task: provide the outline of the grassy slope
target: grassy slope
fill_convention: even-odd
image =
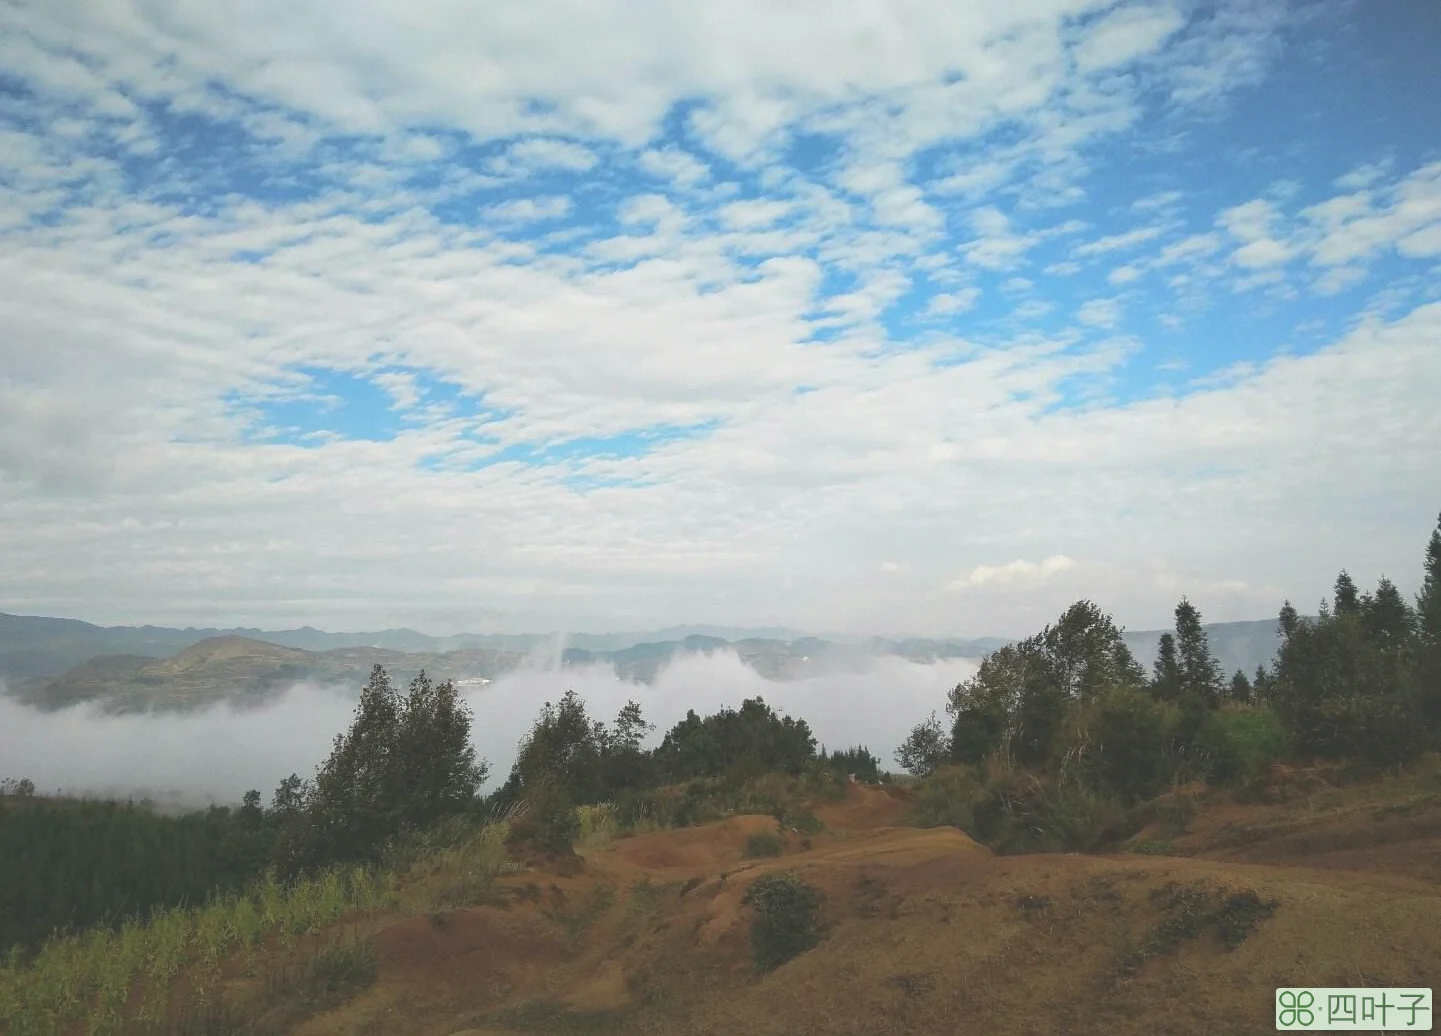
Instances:
[[[1015,1033],[1222,1033],[1271,1031],[1272,990],[1279,985],[1425,985],[1441,973],[1441,885],[1416,862],[1437,855],[1441,784],[1434,767],[1398,780],[1341,788],[1306,788],[1306,777],[1283,780],[1271,803],[1203,803],[1170,848],[1181,855],[995,856],[957,831],[900,829],[904,792],[855,787],[846,802],[817,808],[828,829],[804,849],[793,833],[781,859],[749,860],[743,854],[747,834],[774,826],[770,818],[745,818],[583,847],[580,873],[525,872],[498,878],[492,903],[398,920],[375,936],[376,982],[359,996],[290,1030],[303,1036],[564,1033],[766,1034]],[[797,867],[826,893],[827,934],[819,947],[761,978],[751,968],[741,893],[754,876],[776,867]],[[1234,950],[1224,944],[1223,917],[1185,907],[1249,890],[1277,905]]]

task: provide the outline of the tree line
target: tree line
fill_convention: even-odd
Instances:
[[[1413,606],[1385,576],[1372,592],[1362,593],[1344,569],[1315,617],[1302,617],[1288,600],[1279,611],[1277,653],[1272,665],[1226,676],[1211,653],[1199,611],[1184,597],[1174,610],[1174,631],[1164,633],[1150,674],[1134,660],[1112,618],[1090,601],[1079,601],[1036,635],[986,656],[975,676],[952,689],[945,704],[949,723],[933,715],[913,729],[896,754],[897,763],[915,775],[930,775],[945,765],[970,766],[982,775],[1018,768],[1056,780],[1064,778],[1131,803],[1152,796],[1169,784],[1199,779],[1217,783],[1254,777],[1276,757],[1353,758],[1386,767],[1441,747],[1441,524],[1440,519],[1425,552],[1422,586]]]

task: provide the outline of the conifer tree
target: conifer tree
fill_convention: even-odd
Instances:
[[[1184,597],[1175,609],[1176,635],[1176,650],[1183,680],[1183,693],[1193,694],[1213,708],[1218,704],[1223,683],[1222,669],[1211,653],[1207,635],[1202,625],[1200,612]]]
[[[1414,629],[1415,615],[1392,581],[1384,576],[1379,581],[1375,595],[1366,595],[1363,599],[1361,618],[1368,642],[1373,646],[1380,649],[1400,648],[1410,640]]]
[[[1360,610],[1360,602],[1356,585],[1347,572],[1343,569],[1338,576],[1334,585],[1334,614],[1339,615],[1351,615],[1358,614]]]
[[[1278,635],[1283,639],[1289,639],[1295,634],[1300,623],[1300,619],[1295,607],[1287,599],[1281,608],[1278,619]]]
[[[1433,742],[1441,738],[1441,516],[1433,531],[1427,547],[1422,585],[1417,599],[1416,614],[1416,628],[1419,644],[1418,672],[1421,702]]]
[[[1253,696],[1253,686],[1243,670],[1237,669],[1233,675],[1229,689],[1229,697],[1232,701],[1243,704],[1251,703]]]
[[[1161,700],[1172,701],[1180,694],[1184,683],[1184,674],[1177,653],[1175,636],[1170,632],[1166,632],[1161,635],[1158,650],[1158,655],[1153,665],[1154,676],[1152,682],[1152,687],[1155,697]]]

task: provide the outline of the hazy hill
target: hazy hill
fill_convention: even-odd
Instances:
[[[1224,673],[1229,677],[1235,670],[1241,669],[1251,678],[1259,665],[1270,665],[1280,645],[1276,619],[1260,620],[1204,625],[1212,652],[1220,662]],[[1125,634],[1124,639],[1135,656],[1149,671],[1158,653],[1159,639],[1163,631],[1143,631]]]
[[[28,703],[51,709],[91,700],[103,700],[107,708],[120,711],[194,707],[222,700],[259,701],[297,682],[362,685],[374,665],[384,665],[397,683],[404,684],[423,668],[437,679],[492,679],[527,663],[564,666],[611,665],[622,678],[649,683],[677,655],[733,650],[744,663],[769,680],[790,680],[832,673],[863,671],[878,657],[893,656],[924,664],[950,658],[978,658],[1009,642],[1003,638],[891,640],[877,637],[845,641],[808,636],[785,639],[752,635],[733,640],[697,631],[675,638],[632,639],[630,635],[464,635],[439,639],[404,629],[372,634],[333,634],[310,628],[276,632],[96,626],[74,620],[0,614],[0,675],[11,693]],[[1274,619],[1207,625],[1212,648],[1228,674],[1238,668],[1250,673],[1273,658],[1277,645]],[[1161,630],[1125,633],[1126,643],[1148,669],[1154,659]],[[673,627],[669,633],[730,627]],[[791,631],[733,630],[745,633]]]

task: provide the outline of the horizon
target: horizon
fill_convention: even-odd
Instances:
[[[377,629],[331,629],[308,624],[286,627],[268,627],[239,622],[204,625],[170,625],[152,622],[99,622],[70,615],[45,615],[17,613],[0,608],[0,617],[78,621],[101,629],[168,630],[183,632],[213,632],[219,635],[248,632],[261,633],[288,633],[310,631],[324,635],[350,636],[410,633],[433,639],[445,639],[467,636],[490,636],[563,638],[575,635],[598,637],[623,637],[671,634],[678,636],[697,635],[681,632],[699,629],[725,629],[759,639],[762,632],[785,633],[788,639],[852,639],[963,641],[1001,639],[1017,641],[1031,634],[1011,635],[992,633],[956,633],[929,635],[910,634],[847,633],[775,627],[757,627],[717,623],[678,623],[647,629],[525,629],[514,631],[481,632],[475,629],[461,629],[443,634],[406,626]],[[1117,623],[1124,633],[1163,632],[1173,627],[1171,622],[1136,628]],[[1212,621],[1203,617],[1203,627],[1241,623],[1274,622],[1276,617]],[[1310,614],[1301,609],[1302,616]]]
[[[0,573],[18,611],[264,628],[646,630],[675,622],[899,636],[1027,636],[1084,596],[1129,629],[1162,629],[1183,594],[1215,624],[1320,600],[1343,567],[1367,590],[1384,574],[1414,595],[1441,476],[1441,128],[1429,113],[1441,88],[1441,5],[1272,0],[1046,0],[876,8],[859,0],[746,5],[663,1],[623,19],[581,0],[475,10],[454,0],[381,0],[339,18],[313,0],[248,14],[208,5],[24,0],[0,7],[0,294]]]

